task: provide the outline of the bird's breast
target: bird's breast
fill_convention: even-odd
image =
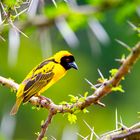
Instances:
[[[66,70],[59,64],[57,64],[55,65],[53,70],[54,74],[53,80],[54,82],[59,80],[60,79],[66,74]]]

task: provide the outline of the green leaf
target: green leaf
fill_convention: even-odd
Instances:
[[[32,111],[33,110],[37,108],[34,106],[31,107]]]
[[[112,91],[119,91],[123,93],[124,93],[124,90],[122,89],[122,85],[118,85],[117,87],[112,87]]]
[[[112,69],[108,72],[112,75],[110,76],[114,76],[118,71],[118,69],[114,69],[116,68]]]
[[[35,135],[39,136],[40,134],[40,132],[35,132]]]
[[[43,119],[41,122],[41,127],[43,125],[45,121]]]
[[[89,111],[85,108],[81,111],[83,111],[83,113],[89,113]]]
[[[77,114],[82,111],[79,109],[75,109],[74,114]]]
[[[43,137],[42,140],[47,140],[47,137]]]
[[[105,78],[98,78],[97,82],[98,81],[99,83],[103,83],[108,80]]]
[[[85,99],[87,97],[88,93],[89,92],[85,92],[84,95]]]
[[[77,102],[78,100],[78,96],[75,96],[70,94],[69,97],[70,97],[70,101],[73,103]]]
[[[116,68],[112,69],[108,72],[112,75],[111,76],[109,79],[111,79],[115,74],[116,76],[116,74],[118,71],[118,69],[114,69]],[[120,79],[124,80],[126,78],[123,77]],[[123,55],[122,57],[124,57]]]
[[[77,116],[73,114],[68,113],[68,121],[72,124],[76,123],[77,119]]]
[[[121,60],[122,64],[126,58],[124,53],[123,55],[122,53]]]
[[[85,97],[81,97],[81,99],[80,97],[78,101],[80,102],[84,102],[85,101]]]
[[[31,107],[33,111],[34,110],[36,109],[38,112],[40,109],[40,107],[34,106]]]
[[[63,105],[65,105],[69,103],[65,101],[64,101],[63,101],[58,104]]]

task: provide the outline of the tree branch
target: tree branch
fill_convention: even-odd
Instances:
[[[42,138],[43,138],[48,127],[51,122],[51,121],[53,117],[53,116],[57,113],[53,111],[50,111],[46,120],[42,126],[41,127],[41,131],[37,139],[38,140],[42,140]]]
[[[0,84],[9,88],[11,88],[15,90],[18,90],[19,86],[19,84],[15,83],[12,79],[8,79],[1,76],[0,77]]]
[[[133,66],[140,56],[140,42],[138,42],[132,50],[130,54],[128,56],[123,62],[118,71],[111,79],[106,81],[101,84],[99,88],[96,88],[93,94],[87,97],[86,98],[85,100],[81,101],[77,101],[76,103],[70,104],[58,105],[54,103],[49,99],[45,97],[41,96],[37,97],[32,97],[29,102],[33,105],[38,106],[40,106],[49,110],[49,114],[48,118],[43,126],[42,130],[41,128],[41,133],[39,137],[43,137],[48,126],[51,121],[52,117],[57,113],[74,113],[77,109],[81,110],[93,104],[97,104],[101,103],[99,102],[103,97],[111,92],[113,87],[116,87],[120,82],[125,75],[130,71],[132,66]],[[12,80],[1,77],[0,78],[0,83],[5,86],[18,90],[19,85]]]
[[[102,135],[100,138],[100,140],[125,140],[123,139],[131,140],[135,140],[139,138],[140,138],[140,122],[138,122],[138,123],[134,125],[129,128],[125,128],[123,127],[117,130],[112,131]]]

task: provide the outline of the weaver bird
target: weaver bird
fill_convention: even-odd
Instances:
[[[40,63],[39,65],[32,69],[20,85],[16,95],[16,102],[12,109],[10,113],[12,115],[16,114],[18,110],[20,105],[22,102],[24,103],[28,101],[33,96],[38,96],[46,90],[65,75],[70,68],[78,69],[77,64],[76,66],[75,60],[72,54],[67,51],[59,51],[53,56]]]

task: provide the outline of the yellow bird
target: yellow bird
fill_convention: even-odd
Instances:
[[[33,96],[38,96],[46,90],[65,75],[70,68],[78,69],[77,64],[76,66],[75,60],[73,56],[70,52],[66,51],[59,51],[53,56],[45,60],[39,64],[39,65],[32,69],[20,85],[16,95],[16,102],[12,109],[10,113],[11,115],[15,115],[17,112],[21,103],[23,102],[24,103],[28,101]]]

